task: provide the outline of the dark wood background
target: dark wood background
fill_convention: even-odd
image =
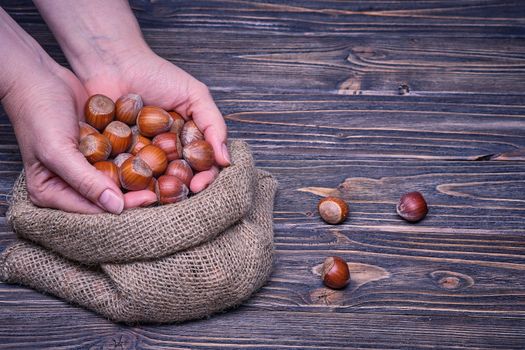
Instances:
[[[525,3],[521,1],[462,0],[390,1],[327,1],[313,0],[279,1],[131,1],[146,38],[154,50],[208,84],[226,119],[230,137],[246,139],[252,147],[259,166],[274,173],[280,182],[275,208],[276,268],[268,284],[240,308],[208,319],[176,325],[130,327],[111,323],[88,311],[20,286],[0,284],[0,348],[72,348],[113,349],[189,347],[206,348],[484,348],[525,349]],[[16,238],[5,222],[6,197],[22,165],[13,131],[3,111],[0,121],[0,250]],[[0,1],[1,5],[61,63],[66,64],[63,54],[30,1]],[[352,282],[343,292],[323,288],[317,269],[327,255],[338,254],[351,262]],[[431,209],[425,221],[412,226],[396,217],[394,205],[402,193],[413,190],[424,192]],[[329,226],[321,222],[315,210],[319,196],[334,193],[344,196],[351,203],[351,218],[342,226]]]

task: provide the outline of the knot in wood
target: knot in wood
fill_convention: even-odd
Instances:
[[[398,87],[398,94],[401,95],[405,95],[409,93],[410,93],[410,88],[408,84],[404,83]]]
[[[102,339],[100,344],[98,348],[105,350],[127,350],[136,349],[138,346],[136,337],[134,335],[127,333],[117,333]]]
[[[310,294],[310,299],[312,304],[329,306],[332,305],[336,306],[340,306],[344,304],[344,292],[339,290],[334,290],[326,288],[320,288],[313,290]]]
[[[438,282],[441,286],[442,288],[447,289],[457,289],[460,285],[461,284],[460,279],[454,276],[448,276],[440,279]]]
[[[469,276],[465,274],[460,273],[451,271],[433,271],[430,275],[435,284],[439,287],[443,289],[450,290],[460,290],[468,288],[474,284],[474,280]]]

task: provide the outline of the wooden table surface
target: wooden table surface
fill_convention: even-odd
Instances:
[[[204,320],[174,325],[132,327],[112,323],[91,312],[21,286],[0,284],[0,348],[79,348],[102,349],[163,348],[422,348],[525,349],[525,2],[486,0],[367,1],[313,0],[279,1],[210,0],[206,1],[131,1],[148,43],[158,53],[208,84],[228,124],[230,137],[249,141],[259,166],[272,172],[280,180],[274,215],[276,258],[274,272],[267,285],[238,309]],[[3,111],[0,117],[0,249],[16,240],[5,219],[8,193],[22,165],[13,131]],[[1,5],[61,63],[66,64],[63,54],[30,1],[0,1]],[[353,275],[350,286],[340,292],[323,288],[317,273],[319,264],[329,255],[340,255],[349,261]],[[417,224],[408,224],[395,215],[395,204],[402,193],[418,189],[426,196],[430,209],[427,219]],[[342,195],[351,205],[351,217],[341,226],[324,225],[315,210],[319,197],[331,193]]]

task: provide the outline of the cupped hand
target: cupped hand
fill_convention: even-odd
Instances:
[[[84,104],[88,96],[87,91],[73,73],[53,62],[26,72],[18,79],[19,83],[11,88],[4,97],[3,104],[13,124],[23,159],[27,185],[30,200],[37,206],[60,209],[65,211],[91,214],[105,212],[120,213],[124,208],[150,204],[156,200],[154,192],[144,191],[124,195],[112,180],[95,169],[78,150],[79,120],[82,116]]]
[[[219,167],[230,165],[230,159],[226,145],[227,133],[225,122],[207,87],[202,83],[183,70],[148,50],[125,54],[126,60],[119,60],[117,64],[99,67],[90,74],[82,78],[82,83],[89,94],[102,93],[115,100],[120,96],[129,93],[135,93],[141,95],[145,105],[155,105],[170,111],[174,110],[180,114],[186,119],[192,118],[198,127],[204,134],[205,138],[213,147],[216,161],[216,165],[209,170],[198,173],[193,177],[190,186],[192,192],[199,192],[208,186],[218,175]]]
[[[216,164],[212,169],[196,174],[190,185],[191,192],[199,192],[208,186],[218,175],[218,166],[227,166],[230,162],[226,144],[226,125],[206,86],[181,69],[150,52],[133,56],[122,65],[109,66],[86,79],[80,80],[70,71],[52,62],[25,73],[26,77],[20,77],[19,83],[8,91],[2,102],[13,124],[23,159],[29,197],[35,205],[73,212],[90,214],[103,212],[120,213],[123,209],[148,205],[156,201],[155,193],[148,191],[129,192],[123,195],[119,188],[107,177],[95,169],[78,150],[78,121],[83,119],[83,107],[89,95],[103,93],[115,100],[120,96],[130,92],[138,93],[142,96],[145,103],[176,111],[186,118],[192,118],[203,132],[207,141],[213,146]]]

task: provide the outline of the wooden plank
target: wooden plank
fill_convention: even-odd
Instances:
[[[413,32],[425,35],[439,35],[440,31],[456,35],[466,32],[476,35],[509,35],[514,32],[522,34],[524,8],[520,1],[474,1],[470,0],[424,1],[413,2],[401,1],[329,1],[301,0],[284,3],[278,0],[268,1],[241,1],[237,0],[221,1],[161,1],[133,0],[131,4],[142,26],[164,28],[175,26],[197,29],[204,27],[232,30],[239,32],[245,29],[270,32],[274,31],[302,33],[336,33],[342,35],[356,32],[362,35],[378,32],[384,35],[393,35],[399,33]],[[20,22],[34,23],[38,21],[38,16],[30,0],[20,1],[4,1],[2,6],[14,14]]]
[[[516,14],[525,13],[525,7],[521,3],[480,2],[465,1],[461,4],[428,2],[418,5],[408,2],[394,2],[376,3],[374,11],[348,10],[346,2],[331,2],[319,9],[315,2],[298,2],[296,6],[242,1],[203,2],[155,3],[137,1],[134,6],[147,41],[156,52],[198,77],[213,88],[227,91],[240,90],[255,92],[268,91],[287,93],[300,92],[326,92],[335,94],[398,95],[400,85],[408,85],[409,95],[491,94],[523,94],[522,83],[525,64],[525,33],[523,29],[524,19]],[[66,64],[64,57],[48,30],[41,21],[30,3],[14,4],[8,2],[6,8],[20,23],[32,23],[25,28],[62,64]],[[480,17],[480,13],[491,10],[496,15]],[[276,19],[288,25],[275,24]]]
[[[492,349],[496,348],[521,349],[524,341],[525,323],[523,319],[500,317],[490,318],[392,315],[380,314],[375,315],[305,312],[252,312],[243,308],[207,319],[205,328],[201,322],[193,322],[172,326],[129,326],[113,324],[82,310],[61,310],[58,317],[52,312],[43,312],[37,309],[19,310],[15,307],[9,309],[0,322],[0,349],[31,348],[37,342],[39,349],[67,349],[79,347],[89,349],[128,349],[219,348],[244,348],[271,349],[280,348],[321,349],[364,348],[393,349],[419,348]],[[30,316],[32,322],[28,327],[27,320]]]
[[[300,100],[288,96],[280,97],[262,96],[252,99],[248,97],[225,99],[218,97],[217,102],[224,113],[233,137],[241,137],[278,147],[287,145],[287,156],[310,156],[319,159],[335,159],[390,158],[429,160],[478,160],[489,154],[512,151],[521,148],[525,144],[524,108],[520,106],[475,105],[466,100],[450,102],[434,99],[409,99],[397,98],[377,100],[361,96],[348,98],[343,97],[326,100],[318,99],[314,96]]]
[[[206,82],[214,90],[230,91],[296,93],[325,93],[348,95],[398,95],[400,85],[408,85],[411,96],[441,95],[445,96],[462,93],[475,94],[523,94],[522,80],[525,64],[525,39],[476,38],[466,37],[440,39],[430,38],[339,37],[332,35],[317,37],[297,37],[281,33],[274,35],[255,32],[239,33],[233,36],[221,31],[182,29],[144,29],[144,36],[154,51]],[[65,65],[67,61],[45,26],[27,28],[45,47],[58,62]],[[482,49],[487,46],[491,47],[494,51]],[[196,47],[192,51],[187,47]]]
[[[290,93],[309,92],[324,92],[347,95],[399,95],[399,85],[409,85],[410,95],[425,95],[466,93],[489,94],[522,94],[522,77],[524,70],[524,41],[520,39],[482,38],[463,37],[457,38],[448,37],[441,39],[404,36],[394,38],[326,35],[315,37],[303,36],[299,38],[281,33],[274,35],[254,32],[240,33],[233,36],[217,31],[190,32],[184,29],[160,30],[147,29],[144,34],[148,42],[156,52],[192,73],[212,86],[231,91],[272,92]],[[184,54],[182,58],[179,53],[192,46],[200,48]],[[490,46],[494,51],[482,49]]]
[[[228,0],[220,1],[131,1],[147,40],[154,50],[208,84],[227,120],[230,137],[248,140],[259,166],[274,173],[280,183],[274,214],[276,256],[275,269],[269,283],[239,309],[204,321],[162,326],[128,326],[110,323],[92,313],[20,286],[0,284],[0,348],[117,348],[346,348],[492,348],[521,349],[525,341],[525,245],[524,241],[525,201],[523,150],[525,146],[525,106],[523,97],[525,5],[518,1],[437,0],[417,1],[244,1]],[[0,111],[0,250],[16,240],[5,219],[10,189],[22,166],[13,132],[4,114]],[[30,0],[7,1],[0,4],[62,64],[67,62]],[[326,256],[336,254],[348,259],[352,273],[351,285],[340,292],[322,287],[318,268]],[[416,225],[405,223],[395,213],[394,206],[401,193],[412,190],[423,191],[431,209],[427,218]],[[315,207],[320,195],[339,194],[350,202],[350,218],[341,226],[327,226],[318,217]]]

